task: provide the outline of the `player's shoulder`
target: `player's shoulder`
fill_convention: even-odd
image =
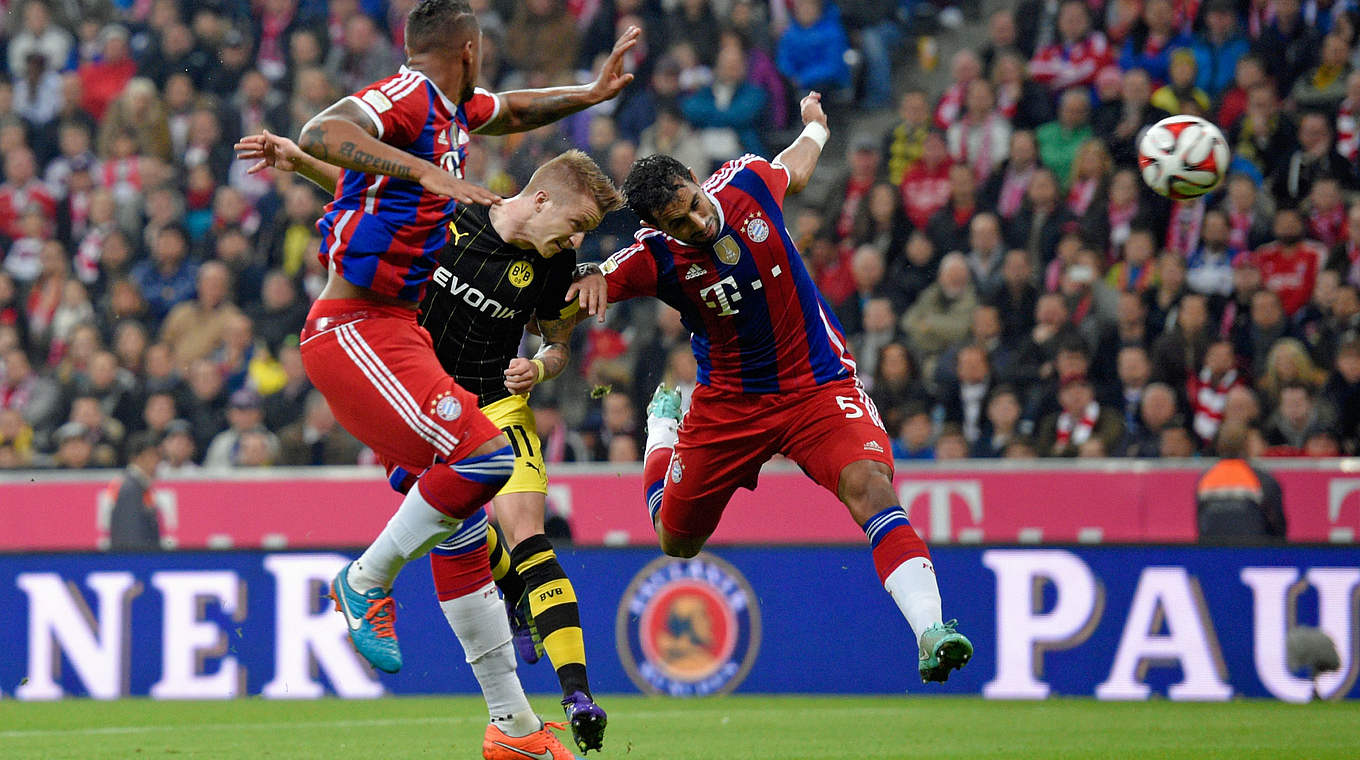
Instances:
[[[730,160],[724,163],[704,181],[702,187],[711,193],[715,193],[727,187],[740,173],[753,171],[759,173],[773,166],[770,161],[758,155],[749,153],[738,158]]]
[[[617,251],[606,259],[602,265],[602,272],[607,275],[628,263],[637,256],[655,258],[654,245],[666,246],[670,238],[658,229],[647,227],[642,227],[634,233],[634,243]]]
[[[704,190],[725,204],[739,201],[733,196],[750,195],[756,186],[778,191],[780,198],[791,179],[787,168],[777,161],[772,161],[754,154],[746,154],[739,158],[726,162],[705,181],[702,186]],[[741,190],[734,194],[732,190]]]
[[[381,113],[391,107],[393,103],[411,98],[418,99],[427,93],[426,76],[421,72],[402,66],[395,74],[370,84],[360,92],[358,97]]]

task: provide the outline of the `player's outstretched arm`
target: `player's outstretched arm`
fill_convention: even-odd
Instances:
[[[497,94],[502,104],[502,111],[497,117],[477,130],[479,134],[506,134],[528,131],[553,122],[589,107],[616,97],[633,78],[633,74],[624,72],[624,55],[637,44],[641,30],[631,25],[618,40],[595,81],[586,85],[539,89],[509,91]]]
[[[497,194],[459,178],[432,163],[378,140],[376,123],[358,106],[348,98],[334,104],[310,120],[302,129],[298,143],[302,151],[323,162],[345,169],[416,181],[430,192],[452,198],[461,203],[492,204],[502,199]]]
[[[810,180],[829,134],[827,117],[820,104],[821,94],[813,90],[800,101],[800,111],[805,128],[796,140],[775,158],[776,162],[786,167],[791,177],[787,193],[797,193],[804,189]]]
[[[238,159],[245,160],[257,159],[256,163],[247,169],[247,174],[254,174],[269,168],[284,172],[294,172],[333,195],[338,184],[341,172],[340,168],[317,159],[304,152],[290,139],[262,129],[262,133],[241,138],[234,146]]]

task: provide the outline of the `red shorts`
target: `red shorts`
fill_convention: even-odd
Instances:
[[[872,460],[893,467],[890,442],[873,404],[857,380],[853,378],[802,391],[776,394],[745,394],[715,391],[705,385],[696,388],[690,407],[681,422],[678,441],[666,477],[659,519],[667,532],[680,537],[707,537],[715,530],[724,509],[738,486],[754,490],[761,466],[776,454],[783,454],[796,463],[817,483],[836,495],[842,470],[855,461]]]
[[[419,474],[441,457],[443,461],[459,461],[502,432],[479,410],[477,397],[457,384],[439,364],[428,332],[417,323],[415,310],[377,304],[370,301],[333,299],[314,302],[301,335],[301,355],[308,378],[327,400],[338,422],[385,461],[394,463]]]

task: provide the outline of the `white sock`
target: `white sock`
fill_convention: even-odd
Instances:
[[[925,557],[913,557],[891,572],[884,583],[885,588],[892,597],[916,635],[918,642],[923,632],[932,625],[942,623],[942,606],[933,563]]]
[[[420,493],[421,484],[417,483],[407,494],[378,537],[350,567],[347,577],[349,584],[360,593],[376,586],[389,590],[393,581],[406,562],[422,556],[457,529],[461,522],[435,509]]]
[[[678,441],[678,421],[670,418],[648,417],[646,422],[647,432],[644,460],[655,450],[659,448],[674,448]]]
[[[444,614],[464,650],[466,659],[480,684],[492,723],[510,736],[523,736],[541,729],[543,724],[530,706],[516,674],[516,659],[511,640],[512,635],[502,602],[493,583],[459,598],[439,602]]]

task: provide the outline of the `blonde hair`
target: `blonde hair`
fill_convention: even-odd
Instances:
[[[568,193],[570,197],[588,197],[600,210],[602,216],[621,207],[625,201],[612,181],[585,152],[572,148],[540,166],[530,178],[525,188],[526,193],[542,190],[560,190]]]
[[[1089,153],[1094,153],[1099,157],[1101,165],[1095,176],[1098,179],[1107,177],[1112,173],[1113,165],[1112,158],[1103,140],[1096,138],[1090,138],[1080,145],[1075,155],[1071,169],[1069,185],[1081,180],[1082,163]]]
[[[1258,385],[1276,402],[1283,387],[1291,382],[1303,383],[1316,391],[1325,382],[1327,373],[1316,366],[1299,340],[1292,338],[1280,338],[1271,348],[1266,359],[1264,376]],[[1277,365],[1280,360],[1287,356],[1293,360],[1298,373],[1293,377],[1281,377]]]

